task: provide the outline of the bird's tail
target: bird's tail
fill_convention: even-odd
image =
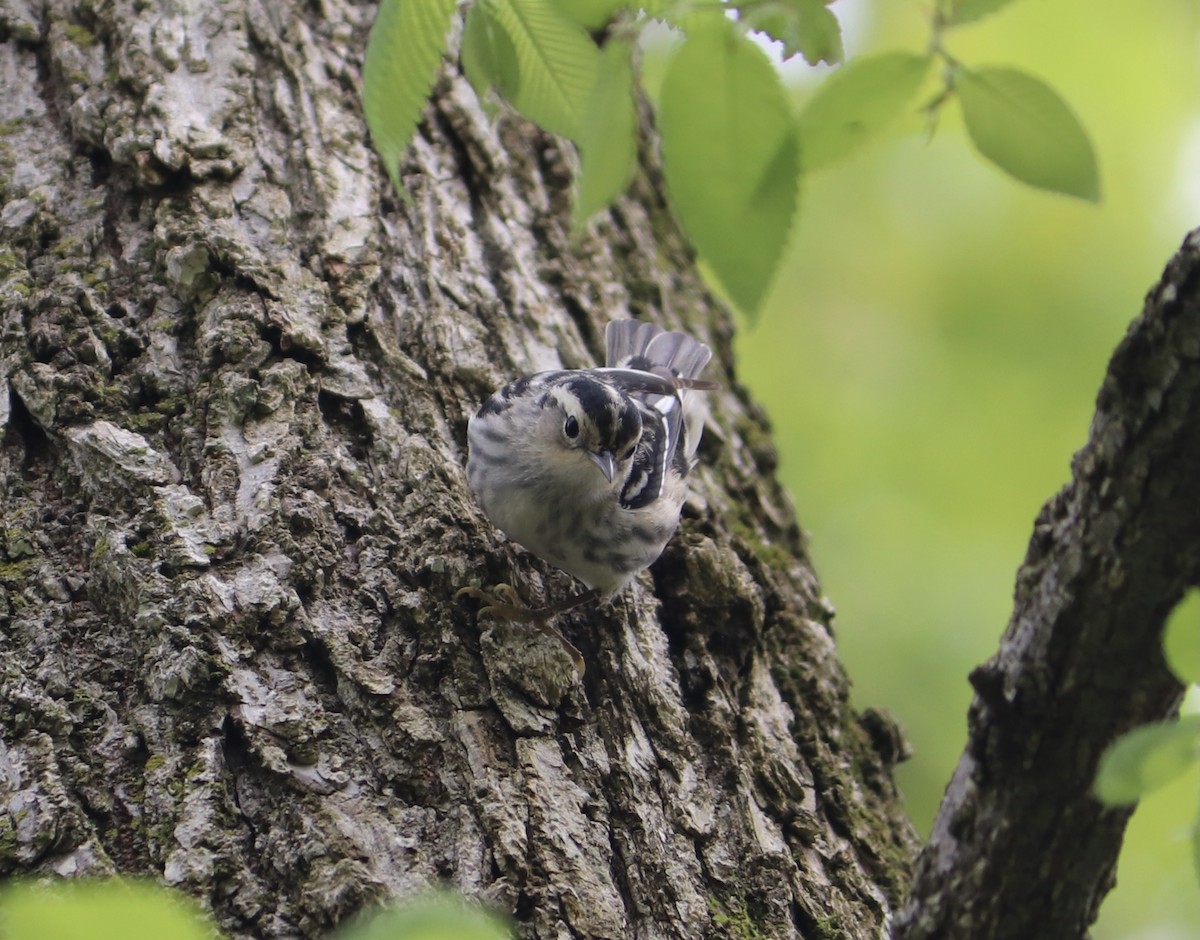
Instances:
[[[606,330],[606,363],[608,367],[633,369],[662,374],[663,368],[682,381],[678,383],[680,388],[716,388],[715,383],[695,382],[713,354],[708,346],[681,332],[665,331],[654,324],[636,320],[617,320],[609,323]]]
[[[606,367],[653,373],[669,380],[675,389],[674,395],[647,395],[647,403],[664,414],[677,435],[682,421],[684,433],[678,443],[680,453],[687,464],[693,463],[708,411],[702,396],[689,395],[687,390],[711,390],[720,388],[719,383],[703,380],[698,377],[713,355],[708,346],[681,332],[665,331],[651,323],[634,320],[617,320],[609,323],[606,329]]]

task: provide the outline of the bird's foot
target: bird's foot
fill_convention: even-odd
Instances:
[[[573,597],[567,603],[539,608],[531,608],[523,605],[515,590],[508,584],[500,583],[490,590],[477,587],[465,587],[456,592],[456,598],[467,597],[481,601],[484,605],[477,615],[533,624],[541,632],[558,640],[572,660],[578,674],[582,678],[585,673],[585,663],[580,651],[555,628],[549,622],[552,617],[583,602],[580,598],[590,599],[594,592],[587,592],[587,596]]]
[[[530,608],[522,605],[516,591],[509,584],[501,583],[490,589],[476,587],[465,587],[456,592],[456,598],[467,597],[483,602],[485,606],[479,610],[478,615],[523,622],[544,623],[547,618],[542,609]]]

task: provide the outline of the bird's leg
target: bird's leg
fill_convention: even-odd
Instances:
[[[513,621],[532,623],[542,632],[557,639],[571,658],[580,676],[584,675],[585,667],[582,653],[548,622],[555,616],[598,599],[598,592],[593,589],[571,596],[558,603],[539,608],[526,607],[521,604],[516,592],[509,584],[500,583],[491,590],[475,587],[465,587],[456,592],[456,597],[468,596],[484,602],[486,606],[480,609],[478,616],[490,616]]]

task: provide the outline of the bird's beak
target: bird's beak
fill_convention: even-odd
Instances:
[[[615,471],[615,459],[613,453],[609,451],[603,451],[598,453],[589,451],[588,456],[597,466],[604,475],[607,481],[611,483],[614,477]]]

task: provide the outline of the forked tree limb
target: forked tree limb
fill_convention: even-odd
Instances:
[[[1200,234],[1191,232],[1114,354],[1101,388],[1088,442],[1073,458],[1071,482],[1042,509],[1016,583],[1013,615],[996,654],[970,676],[976,692],[969,714],[969,740],[943,800],[893,935],[899,940],[1083,937],[1113,881],[1116,861],[1130,811],[1105,808],[1090,793],[1100,754],[1119,734],[1139,724],[1166,717],[1177,708],[1183,690],[1165,666],[1161,648],[1162,623],[1188,588],[1200,582]]]

